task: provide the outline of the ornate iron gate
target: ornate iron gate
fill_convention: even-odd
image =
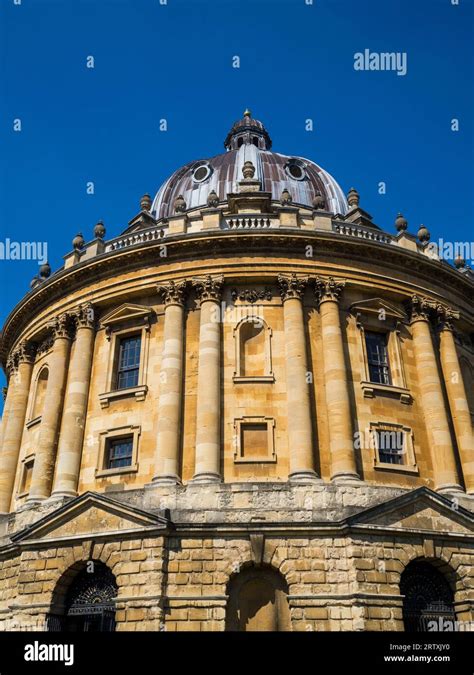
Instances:
[[[403,604],[403,617],[406,632],[424,632],[430,629],[429,622],[436,622],[439,631],[440,624],[445,621],[455,621],[455,615],[453,605],[453,594],[448,584],[443,576],[435,567],[428,563],[415,561],[408,566],[402,575],[400,586],[401,593],[405,596]]]
[[[96,632],[111,632],[115,630],[115,614],[114,599],[117,593],[117,587],[114,575],[105,565],[95,563],[93,572],[88,572],[86,569],[79,573],[72,583],[66,597],[65,610],[64,615],[52,614],[48,616],[47,625],[49,631]]]

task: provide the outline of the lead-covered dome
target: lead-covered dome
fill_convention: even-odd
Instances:
[[[334,213],[346,215],[348,208],[346,198],[340,186],[330,174],[313,162],[305,158],[281,154],[271,151],[272,142],[268,132],[261,122],[252,118],[250,112],[246,110],[242,119],[234,123],[224,142],[227,152],[212,157],[191,162],[174,172],[158,191],[153,202],[151,212],[157,220],[174,215],[174,201],[180,194],[185,199],[187,209],[207,206],[207,200],[210,192],[215,191],[221,203],[226,201],[228,193],[237,193],[238,183],[242,178],[242,169],[245,162],[250,160],[255,168],[255,179],[260,181],[263,190],[272,194],[272,199],[279,200],[284,189],[288,190],[293,200],[293,204],[312,207],[315,197],[322,198],[324,210]]]

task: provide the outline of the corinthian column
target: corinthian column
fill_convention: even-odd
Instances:
[[[325,393],[328,419],[331,472],[331,479],[337,482],[344,482],[351,483],[355,481],[360,481],[357,471],[354,450],[354,442],[349,392],[349,380],[344,355],[343,339],[339,311],[339,302],[345,283],[341,281],[336,281],[331,277],[327,279],[317,278],[316,283],[316,294],[321,318],[322,334],[322,344],[324,367]]]
[[[3,432],[3,440],[0,458],[0,512],[9,512],[12,496],[26,414],[29,393],[35,353],[35,347],[30,343],[23,341],[11,355],[7,363],[7,368],[9,375],[9,384],[6,405],[8,413]]]
[[[53,349],[48,362],[49,372],[39,436],[38,445],[36,452],[28,501],[36,501],[48,498],[50,496],[55,464],[56,451],[61,415],[64,399],[71,340],[70,326],[71,318],[69,314],[62,314],[50,324],[54,340]]]
[[[292,275],[279,275],[278,280],[283,303],[286,365],[286,388],[288,415],[287,419],[288,431],[290,480],[303,482],[317,478],[314,468],[313,438],[308,377],[308,370],[302,298],[308,282],[308,278],[299,278],[293,273]]]
[[[455,431],[457,444],[460,456],[462,469],[466,490],[470,494],[474,494],[474,439],[472,430],[471,417],[461,370],[453,334],[453,321],[459,318],[459,313],[439,304],[437,310],[439,321],[440,351],[441,364]]]
[[[94,309],[90,303],[80,306],[73,316],[76,326],[76,332],[73,356],[70,362],[67,389],[59,438],[57,466],[53,492],[54,496],[76,496],[78,483],[87,410],[95,333]]]
[[[163,296],[165,308],[163,347],[161,366],[158,427],[154,482],[175,484],[180,482],[179,471],[179,465],[182,416],[183,351],[184,333],[184,314],[186,281],[176,282],[172,281],[157,287],[158,293]]]
[[[221,446],[220,435],[220,398],[221,394],[220,375],[220,302],[224,280],[222,276],[218,277],[207,276],[203,279],[193,280],[193,285],[200,300],[200,331],[197,400],[197,413],[196,422],[197,428],[195,470],[193,481],[200,482],[221,481],[220,466],[220,450]]]
[[[411,317],[411,326],[413,343],[422,407],[431,451],[435,488],[439,492],[461,491],[458,479],[455,459],[447,412],[445,406],[439,371],[430,328],[430,315],[436,306],[425,298],[414,295],[409,306]]]

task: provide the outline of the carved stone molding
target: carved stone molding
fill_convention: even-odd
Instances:
[[[4,326],[0,348],[0,357],[5,362],[8,352],[20,333],[40,311],[51,306],[54,302],[79,289],[87,287],[91,282],[91,266],[94,265],[95,274],[103,278],[127,271],[139,270],[148,265],[180,262],[188,258],[206,255],[212,246],[212,254],[232,252],[233,256],[241,254],[248,255],[249,249],[267,255],[269,250],[274,252],[283,251],[286,257],[291,250],[300,253],[303,245],[321,245],[325,257],[332,261],[340,256],[363,264],[371,260],[384,267],[387,273],[399,275],[400,270],[412,274],[418,284],[432,284],[434,278],[438,287],[456,294],[468,303],[472,301],[473,283],[470,277],[447,265],[443,266],[426,256],[410,256],[403,247],[383,246],[376,242],[355,237],[343,237],[331,232],[308,232],[297,230],[287,233],[277,229],[273,230],[265,228],[264,230],[233,235],[227,230],[210,239],[207,232],[168,239],[167,244],[167,258],[157,259],[157,250],[163,245],[162,240],[144,243],[140,246],[133,246],[92,259],[85,264],[58,272],[32,291],[15,307]]]
[[[231,290],[231,296],[233,301],[239,300],[243,302],[247,302],[253,304],[259,300],[265,300],[270,301],[273,297],[272,290],[266,287],[262,290],[250,289],[241,289],[239,290],[235,288]]]
[[[208,275],[206,277],[193,279],[192,281],[192,285],[196,292],[201,302],[208,300],[213,300],[217,302],[221,300],[224,282],[224,278],[223,275],[212,277],[214,276]]]
[[[184,306],[186,298],[187,281],[171,281],[157,285],[156,290],[163,298],[165,306],[172,305],[177,305]]]
[[[54,341],[52,334],[48,334],[39,344],[37,350],[37,356],[39,356],[47,352],[53,347]]]
[[[278,275],[278,282],[280,289],[280,295],[283,302],[289,299],[297,298],[298,299],[302,299],[307,286],[309,282],[309,277],[298,277],[294,272],[290,275]]]
[[[332,277],[326,278],[317,277],[315,281],[315,294],[318,305],[326,301],[330,301],[339,302],[346,282],[343,280],[336,280]]]

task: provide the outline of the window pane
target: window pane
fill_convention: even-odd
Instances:
[[[130,466],[132,462],[133,438],[124,438],[110,441],[109,443],[107,468],[116,468],[126,466]]]
[[[117,379],[117,389],[133,387],[138,385],[141,344],[141,336],[134,336],[120,340]]]
[[[402,465],[405,463],[404,458],[404,451],[405,437],[403,431],[389,430],[380,430],[376,430],[378,454],[380,462],[385,463]]]
[[[392,384],[388,357],[387,340],[387,335],[380,333],[367,331],[365,334],[370,381],[383,384]]]

